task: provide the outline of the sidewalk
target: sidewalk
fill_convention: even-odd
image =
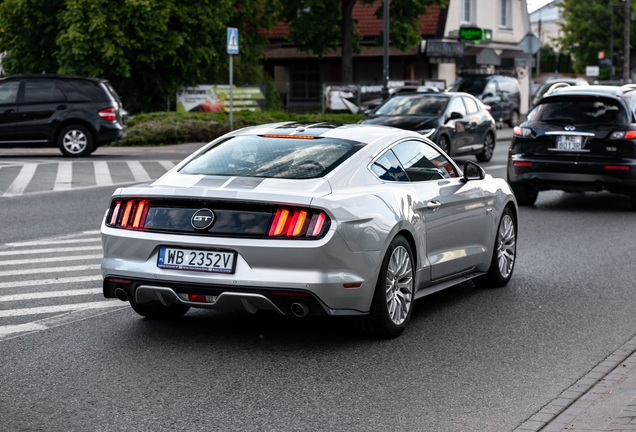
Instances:
[[[525,432],[534,431],[549,432],[636,431],[636,336],[635,336],[546,406],[517,428],[515,432]]]

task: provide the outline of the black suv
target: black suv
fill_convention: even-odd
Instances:
[[[606,190],[613,193],[626,194],[631,197],[632,205],[636,209],[636,85],[631,84],[620,87],[614,86],[583,86],[560,88],[543,97],[521,125],[515,128],[508,161],[508,180],[520,205],[533,205],[540,191],[553,189],[567,191],[597,191]]]
[[[65,156],[74,157],[87,156],[101,145],[122,138],[126,135],[126,128],[122,120],[123,107],[117,94],[107,81],[76,76],[50,75],[18,75],[0,79],[0,147],[44,147],[57,146]]]
[[[446,91],[457,92],[465,92],[473,95],[486,105],[490,107],[490,112],[493,117],[498,123],[505,122],[512,127],[519,124],[520,116],[520,87],[517,79],[499,75],[488,75],[460,74],[458,79],[447,88]]]

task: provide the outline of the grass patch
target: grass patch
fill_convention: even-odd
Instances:
[[[168,112],[156,112],[136,115],[127,123],[128,134],[125,139],[110,143],[114,146],[154,146],[198,142],[208,142],[213,140],[229,131],[229,114],[221,113],[188,112],[184,113]],[[269,123],[288,121],[307,123],[329,122],[342,123],[357,123],[364,115],[344,114],[291,114],[284,112],[275,111],[262,113],[246,112],[238,112],[233,115],[234,129]]]

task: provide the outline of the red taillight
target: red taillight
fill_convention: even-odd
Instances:
[[[523,161],[514,161],[513,164],[513,166],[526,167],[531,167],[532,165],[532,163],[531,162]]]
[[[296,238],[309,237],[317,237],[321,235],[327,219],[325,214],[321,212],[313,212],[305,210],[299,210],[277,209],[275,215],[268,232],[268,237],[292,237]]]
[[[207,299],[205,295],[193,294],[188,294],[188,301],[192,302],[207,303]]]
[[[107,108],[99,111],[98,113],[101,118],[106,121],[116,121],[116,109],[112,107],[111,108]]]
[[[636,130],[627,130],[625,134],[625,139],[636,139]]]
[[[627,171],[631,168],[629,166],[621,165],[607,165],[603,167],[606,170],[612,170]]]
[[[114,227],[118,227],[130,229],[143,229],[148,211],[149,205],[147,200],[129,200],[125,201],[117,201],[113,209],[108,222],[107,225]]]
[[[522,128],[518,126],[515,126],[513,129],[513,134],[519,136],[521,136],[523,132],[522,133]]]

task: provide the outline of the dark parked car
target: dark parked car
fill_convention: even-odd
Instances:
[[[589,84],[586,80],[582,78],[577,78],[563,77],[561,78],[555,78],[549,79],[542,83],[535,93],[533,95],[532,105],[535,106],[544,95],[556,84],[562,84],[572,86],[589,86]]]
[[[553,189],[573,192],[606,190],[613,193],[626,194],[631,197],[632,205],[636,209],[636,84],[621,87],[609,86],[568,87],[559,89],[541,99],[536,107],[530,112],[526,121],[515,128],[508,161],[508,179],[520,205],[533,205],[540,191]]]
[[[390,126],[415,131],[430,139],[449,155],[466,155],[475,154],[479,162],[486,162],[491,159],[494,151],[496,133],[494,120],[484,105],[472,96],[466,93],[445,93],[421,93],[399,94],[392,97],[374,111],[366,115],[361,123]]]
[[[57,75],[18,75],[0,79],[0,147],[58,147],[65,156],[74,157],[87,156],[103,144],[122,138],[126,135],[126,128],[122,120],[123,107],[117,94],[107,81],[82,77]]]
[[[500,123],[505,122],[512,127],[519,124],[520,116],[520,88],[517,79],[499,75],[484,75],[460,74],[459,78],[447,88],[447,91],[454,92],[464,92],[469,93],[476,97],[486,105],[490,106],[490,112],[495,120]]]

